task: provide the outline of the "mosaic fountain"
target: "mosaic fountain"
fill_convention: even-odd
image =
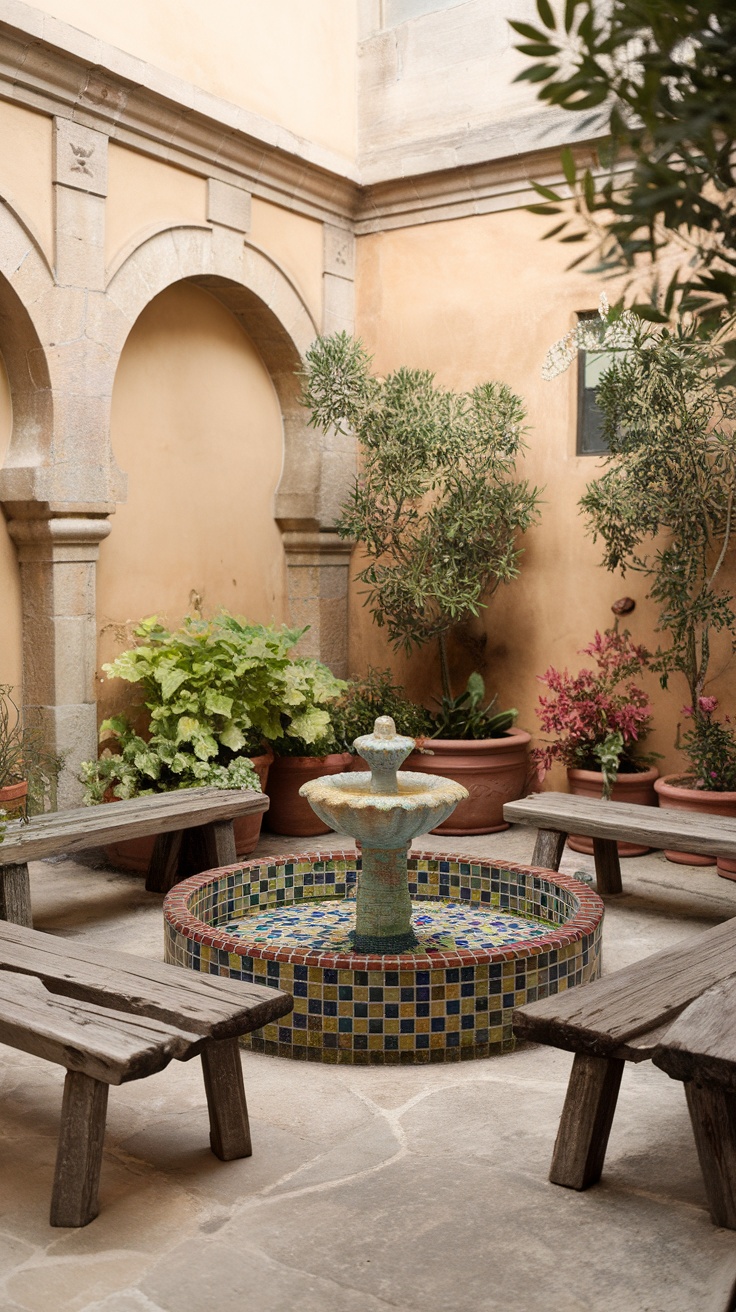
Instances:
[[[512,1048],[511,1014],[514,1007],[597,977],[600,971],[600,942],[603,902],[580,881],[558,873],[471,857],[409,851],[412,840],[444,821],[468,793],[451,779],[398,769],[416,744],[396,733],[392,719],[380,716],[373,732],[353,744],[371,771],[339,774],[305,783],[301,791],[325,824],[356,839],[360,852],[338,850],[255,859],[234,867],[195,875],[175,887],[165,899],[166,959],[192,969],[279,987],[295,995],[293,1014],[247,1037],[248,1047],[276,1055],[331,1062],[374,1063],[445,1061],[485,1056]]]

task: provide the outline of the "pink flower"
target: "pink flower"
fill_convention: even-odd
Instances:
[[[718,703],[716,698],[711,696],[704,696],[698,698],[698,706],[700,711],[704,714],[710,714],[716,710]]]
[[[683,706],[681,709],[681,714],[686,717],[690,718],[693,717],[693,708],[690,706]]]

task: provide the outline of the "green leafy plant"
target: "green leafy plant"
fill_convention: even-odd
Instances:
[[[693,726],[683,736],[680,744],[688,759],[694,775],[696,788],[704,790],[718,792],[736,792],[736,726],[730,716],[724,715],[722,722],[713,717],[719,703],[715,697],[700,697],[697,709],[689,706],[683,707],[683,715],[693,719]]]
[[[307,745],[318,743],[330,729],[330,714],[321,702],[326,701],[332,675],[316,662],[291,659],[290,652],[304,630],[268,628],[222,612],[210,620],[188,616],[177,630],[168,630],[153,616],[134,630],[141,643],[104,667],[108,678],[121,678],[140,687],[143,704],[138,713],[120,715],[104,721],[99,732],[102,743],[115,739],[117,750],[111,754],[108,746],[98,761],[84,763],[81,774],[87,802],[99,802],[110,796],[125,798],[145,792],[204,785],[257,787],[247,759],[264,751],[264,743],[298,740]],[[134,726],[144,711],[148,728],[141,734]],[[334,680],[336,696],[344,685]],[[245,785],[232,782],[242,776]]]
[[[731,0],[617,0],[603,6],[596,0],[568,0],[555,11],[548,0],[537,0],[538,24],[516,21],[510,24],[523,41],[516,46],[530,61],[518,77],[535,83],[538,97],[549,105],[576,112],[584,130],[597,137],[608,134],[598,149],[598,169],[578,168],[572,150],[563,151],[562,168],[572,193],[572,213],[562,191],[537,184],[541,202],[532,209],[555,217],[549,233],[568,243],[593,238],[597,269],[639,276],[643,268],[651,277],[650,299],[637,308],[650,319],[666,320],[679,293],[684,307],[697,311],[711,328],[732,322],[736,306],[736,225],[734,218],[736,139],[736,9]],[[676,268],[658,304],[658,259],[665,248],[669,256],[680,251]],[[726,347],[736,357],[736,341]]]
[[[413,738],[419,742],[431,734],[433,725],[431,715],[425,708],[410,700],[401,686],[394,683],[391,670],[378,670],[371,667],[363,678],[350,681],[345,692],[335,708],[333,716],[335,736],[341,750],[352,750],[353,741],[361,735],[372,732],[375,719],[384,714],[393,718],[398,733]]]
[[[440,703],[440,709],[434,718],[433,729],[430,737],[448,739],[483,739],[501,737],[511,729],[518,715],[518,710],[495,711],[498,696],[494,696],[484,707],[485,685],[481,675],[475,672],[469,678],[465,691],[456,698],[444,696]]]
[[[13,697],[13,685],[0,685],[0,787],[27,781],[28,793],[24,811],[31,815],[41,813],[48,809],[56,810],[56,789],[63,762],[62,758],[48,750],[44,745],[40,732],[24,724],[21,712]]]
[[[322,756],[340,750],[335,732],[334,709],[348,686],[346,682],[335,677],[327,666],[311,658],[298,658],[291,663],[290,672],[291,687],[297,691],[302,699],[297,718],[290,712],[281,712],[282,736],[271,744],[279,756]]]
[[[343,537],[358,539],[369,561],[357,576],[366,586],[366,603],[378,625],[387,627],[390,644],[409,652],[435,639],[439,645],[443,696],[452,699],[446,637],[455,624],[477,615],[497,587],[518,575],[518,537],[536,521],[539,491],[515,476],[515,461],[523,450],[524,410],[521,400],[503,383],[487,382],[462,395],[439,386],[430,372],[403,368],[381,379],[371,373],[369,357],[360,342],[340,333],[318,340],[308,352],[303,377],[303,400],[314,426],[355,432],[361,450],[361,468],[350,500],[343,508],[337,528]]]

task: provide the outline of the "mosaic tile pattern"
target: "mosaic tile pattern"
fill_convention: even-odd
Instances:
[[[476,950],[494,949],[499,946],[542,938],[555,927],[550,923],[521,917],[510,912],[479,907],[472,909],[455,901],[412,903],[412,923],[420,945],[410,950],[412,955],[448,949],[466,948]],[[351,952],[355,923],[354,900],[314,900],[306,903],[274,908],[225,923],[222,927],[225,933],[259,946],[271,946],[284,949],[307,946],[314,951]]]
[[[198,874],[174,887],[164,903],[167,960],[192,969],[281,988],[294,995],[294,1012],[246,1038],[249,1047],[275,1055],[329,1062],[370,1063],[449,1061],[480,1057],[512,1048],[512,1008],[598,977],[600,970],[600,944],[603,903],[594,891],[567,875],[504,863],[496,865],[469,857],[428,853],[412,854],[409,860],[410,893],[420,916],[429,902],[455,903],[472,916],[503,912],[517,919],[545,922],[541,935],[489,947],[442,946],[400,955],[368,955],[329,946],[316,951],[304,944],[259,944],[228,931],[227,926],[260,915],[264,910],[303,906],[316,911],[319,899],[352,900],[360,870],[360,859],[352,852],[336,851],[251,861],[234,867]]]

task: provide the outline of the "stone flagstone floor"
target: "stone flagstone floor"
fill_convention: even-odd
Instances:
[[[526,1046],[509,1055],[459,1065],[398,1068],[325,1067],[242,1053],[255,1147],[250,1161],[221,1164],[208,1152],[206,1113],[199,1063],[174,1063],[158,1075],[111,1091],[99,1218],[84,1230],[51,1230],[48,1215],[63,1071],[4,1047],[0,1077],[0,1310],[7,1312],[400,1312],[722,1312],[725,1274],[736,1267],[736,1234],[712,1227],[707,1212],[681,1086],[647,1064],[626,1070],[603,1183],[584,1195],[555,1188],[546,1178],[571,1057],[555,1050]],[[654,855],[624,862],[625,895],[609,902],[604,929],[604,969],[611,971],[736,913],[736,885],[719,879],[713,870],[673,866]],[[162,953],[161,900],[145,892],[142,880],[85,862],[57,860],[31,866],[36,927],[157,959]],[[529,860],[532,833],[514,830],[492,837],[436,841],[443,849]],[[590,859],[569,853],[562,869],[591,869]],[[285,851],[285,840],[268,837],[262,850]]]

